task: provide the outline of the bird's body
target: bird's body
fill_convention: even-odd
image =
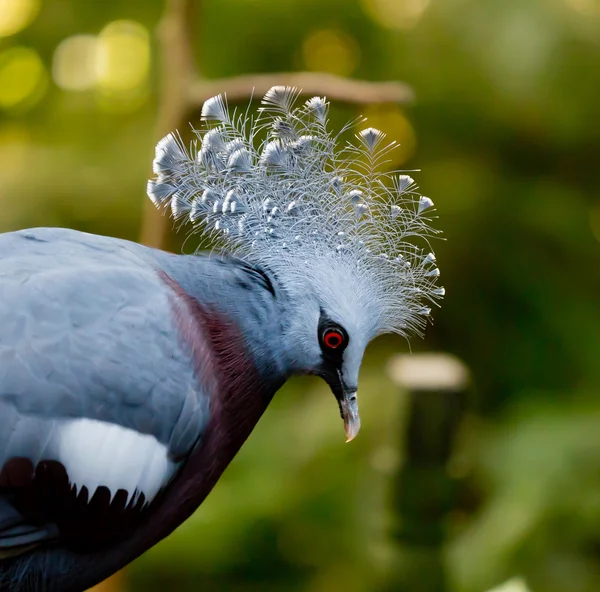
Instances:
[[[253,429],[279,387],[293,374],[314,374],[326,379],[337,400],[349,441],[360,428],[356,395],[359,369],[366,345],[378,334],[391,331],[406,335],[423,327],[431,309],[422,303],[442,297],[434,255],[416,246],[413,239],[431,234],[425,214],[434,203],[417,193],[412,177],[377,173],[376,168],[388,148],[379,146],[385,135],[371,127],[358,133],[359,146],[346,147],[341,158],[326,127],[327,103],[317,96],[295,109],[296,90],[275,86],[263,99],[262,121],[231,117],[221,96],[208,100],[202,111],[204,119],[219,123],[200,138],[201,148],[190,155],[172,133],[158,144],[154,168],[157,178],[148,184],[148,195],[157,206],[171,205],[172,214],[224,237],[231,254],[174,255],[122,240],[62,229],[38,228],[0,235],[0,590],[19,592],[79,592],[107,577],[172,532],[198,507]],[[266,131],[266,138],[256,145],[255,135]]]
[[[188,515],[197,507],[239,448],[286,376],[260,347],[248,348],[242,335],[252,334],[251,343],[261,344],[261,332],[276,340],[275,301],[267,283],[256,282],[256,270],[232,258],[172,255],[124,241],[59,229],[35,229],[0,235],[0,563],[0,584],[16,590],[19,581],[36,583],[35,590],[78,590],[112,573],[176,527],[182,519],[173,520],[168,511],[186,506]],[[106,555],[109,548],[115,562],[94,573],[95,553]],[[152,520],[152,535],[142,533],[148,520]],[[169,490],[170,479],[179,478],[177,490]],[[21,554],[25,548],[40,545],[29,554]],[[89,570],[80,569],[87,557]],[[200,472],[190,468],[199,462]],[[180,471],[185,459],[187,471]]]

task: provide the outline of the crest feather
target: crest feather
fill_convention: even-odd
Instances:
[[[336,281],[346,281],[340,288],[357,295],[363,310],[369,310],[373,334],[391,331],[406,334],[423,329],[432,304],[444,295],[444,289],[435,285],[440,272],[428,241],[438,232],[430,227],[433,200],[421,195],[413,178],[405,173],[381,171],[381,164],[396,142],[386,143],[386,134],[370,126],[358,132],[356,142],[340,146],[339,134],[332,134],[327,125],[328,102],[316,96],[297,106],[300,90],[278,85],[265,94],[257,118],[230,115],[224,95],[208,99],[202,109],[202,118],[208,127],[188,153],[174,134],[170,134],[157,144],[154,171],[158,178],[148,182],[148,195],[157,207],[170,206],[173,217],[186,219],[205,233],[219,232],[234,254],[264,264],[291,281],[304,281],[327,282],[335,269]]]

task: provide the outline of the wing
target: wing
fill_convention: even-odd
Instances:
[[[21,549],[56,534],[56,529],[46,526],[33,532],[23,517],[40,511],[39,497],[44,498],[42,519],[63,521],[65,495],[82,500],[87,512],[97,497],[107,506],[116,505],[122,510],[150,502],[170,480],[182,458],[193,448],[209,419],[208,398],[200,388],[188,347],[182,340],[173,319],[173,292],[161,279],[151,251],[131,243],[59,229],[42,229],[0,235],[0,558],[3,547]],[[17,490],[24,492],[23,499],[37,498],[34,509],[24,503],[5,503]]]

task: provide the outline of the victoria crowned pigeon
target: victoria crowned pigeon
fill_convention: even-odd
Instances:
[[[155,179],[148,182],[147,193],[155,205],[225,246],[221,252],[175,255],[123,240],[56,228],[31,229],[0,234],[0,590],[79,592],[108,577],[172,532],[197,509],[249,435],[277,390],[293,375],[313,374],[327,381],[337,401],[349,441],[356,436],[360,425],[357,403],[358,374],[365,347],[375,336],[391,331],[405,336],[422,331],[443,289],[435,286],[439,272],[427,240],[437,232],[429,227],[433,201],[421,195],[410,175],[379,171],[390,148],[383,132],[366,127],[349,143],[329,131],[327,101],[317,96],[299,105],[297,89],[276,86],[267,93],[256,116],[231,113],[222,94],[207,101],[202,110],[204,127],[188,150],[175,133],[158,142],[154,164]]]

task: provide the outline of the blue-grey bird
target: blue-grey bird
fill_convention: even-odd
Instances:
[[[429,246],[431,199],[421,196],[411,176],[378,170],[391,148],[382,132],[369,127],[357,133],[354,143],[345,144],[327,128],[328,102],[319,96],[300,103],[296,89],[276,86],[267,93],[255,118],[230,113],[223,95],[206,101],[202,111],[204,127],[188,150],[173,133],[158,143],[148,195],[158,208],[169,207],[174,218],[221,240],[227,253],[175,255],[122,240],[55,228],[30,229],[0,235],[0,590],[79,592],[110,576],[170,533],[196,510],[249,435],[275,393],[291,375],[312,374],[325,378],[337,400],[349,441],[356,436],[360,425],[357,403],[358,374],[365,347],[377,335],[390,331],[406,336],[422,330],[444,288],[435,287],[439,272]]]

